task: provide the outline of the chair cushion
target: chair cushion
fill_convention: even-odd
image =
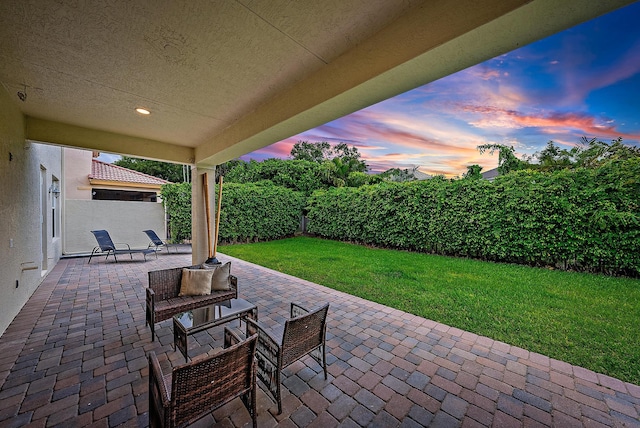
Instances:
[[[183,268],[182,272],[181,285],[179,296],[192,296],[209,295],[211,292],[211,286],[213,274],[215,272],[208,270]]]
[[[228,262],[223,265],[219,267],[214,270],[211,283],[211,291],[225,291],[230,290],[231,286],[230,279],[230,274],[231,262]]]
[[[230,275],[231,263],[232,262],[228,262],[223,265],[215,266],[204,264],[201,265],[202,269],[213,271],[213,275],[211,285],[211,291],[227,291],[231,289]]]

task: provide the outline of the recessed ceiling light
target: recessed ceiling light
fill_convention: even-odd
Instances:
[[[135,111],[140,114],[145,115],[149,115],[150,113],[150,111],[144,108],[143,108],[139,107],[141,108],[136,108]]]

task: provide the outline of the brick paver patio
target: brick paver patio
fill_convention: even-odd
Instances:
[[[240,296],[259,306],[259,320],[277,329],[287,316],[290,300],[312,307],[328,301],[330,306],[327,338],[329,379],[325,381],[316,363],[310,357],[293,364],[284,372],[283,413],[275,417],[276,406],[261,389],[258,394],[259,427],[392,427],[396,426],[471,427],[524,427],[543,426],[570,427],[639,427],[640,387],[541,355],[412,315],[232,258],[232,273],[239,278]],[[88,266],[86,258],[62,260],[48,276],[0,339],[0,427],[148,426],[148,351],[155,351],[165,368],[183,363],[183,356],[172,349],[172,327],[170,319],[157,326],[158,339],[152,343],[149,329],[145,327],[144,298],[148,270],[187,265],[192,261],[190,254],[160,255],[157,260],[114,263],[98,260]],[[200,420],[195,426],[241,427],[251,422],[245,407],[237,400]],[[214,352],[221,346],[222,326],[194,335],[189,342],[191,355]]]

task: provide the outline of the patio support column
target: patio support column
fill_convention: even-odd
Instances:
[[[207,231],[207,223],[203,181],[203,177],[205,173],[207,174],[209,193],[209,199],[211,218],[211,233],[213,238],[215,225],[214,219],[216,212],[216,205],[215,167],[206,168],[196,166],[191,169],[192,188],[192,264],[200,264],[207,260],[209,253]]]

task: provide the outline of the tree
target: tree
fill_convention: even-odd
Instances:
[[[188,165],[182,165],[144,159],[133,158],[124,156],[121,160],[115,162],[113,164],[126,168],[140,172],[175,183],[190,181],[190,171]]]
[[[356,172],[366,173],[368,168],[365,162],[360,159],[361,156],[356,147],[351,147],[344,143],[336,144],[333,148],[328,142],[310,143],[306,141],[298,141],[293,147],[290,153],[294,160],[305,160],[321,164],[321,176],[324,180],[324,183],[329,186],[340,187],[346,185],[350,174]],[[353,183],[363,181],[360,179],[351,181]]]
[[[339,143],[332,147],[330,143],[326,142],[311,143],[307,141],[298,141],[293,147],[290,154],[294,160],[306,160],[319,163],[340,159],[343,164],[349,164],[353,171],[366,172],[368,168],[365,162],[361,160],[361,155],[355,146],[350,146],[343,142]]]
[[[350,157],[334,157],[332,160],[323,162],[322,165],[322,170],[327,183],[331,186],[337,187],[341,187],[345,185],[349,176],[353,173],[366,173],[366,164],[356,158]]]
[[[596,168],[601,166],[607,162],[613,160],[625,160],[640,157],[640,149],[634,146],[625,145],[622,141],[622,138],[618,138],[608,143],[595,139],[597,138],[588,139],[583,136],[579,146],[574,147],[569,150],[559,148],[553,141],[549,141],[543,150],[534,154],[537,164],[531,166],[544,171],[553,171],[561,169],[572,169],[580,167],[591,168]]]
[[[387,170],[377,175],[381,180],[393,182],[403,182],[414,181],[418,180],[415,174],[418,170],[418,166],[412,168],[412,170],[407,169],[393,168]]]
[[[360,161],[361,155],[358,150],[355,146],[351,147],[344,143],[340,143],[333,147],[333,159],[338,158],[342,159],[343,162],[352,161],[360,162],[362,165],[359,167],[363,170],[360,172],[365,172],[367,168],[363,161]]]
[[[351,172],[348,176],[346,180],[346,186],[351,187],[360,187],[368,184],[372,184],[376,182],[375,176],[367,174],[363,172]]]
[[[482,178],[482,174],[481,173],[482,167],[476,164],[468,166],[467,167],[467,172],[463,174],[463,178],[470,179],[474,180]]]
[[[327,142],[311,143],[307,141],[298,141],[293,147],[290,154],[294,160],[305,160],[320,163],[331,158],[332,151],[331,145]]]
[[[589,139],[582,137],[581,142],[582,146],[579,150],[576,156],[578,166],[591,168],[600,166],[606,162],[612,160],[626,160],[640,157],[640,148],[623,144],[621,136],[614,140],[609,144],[598,140],[595,138]]]
[[[499,161],[498,172],[502,175],[509,173],[509,172],[528,168],[529,166],[528,162],[518,159],[515,155],[515,150],[512,146],[508,146],[497,144],[485,144],[477,147],[479,150],[480,154],[484,154],[485,150],[492,154],[497,150],[499,154]]]
[[[220,176],[226,177],[228,173],[237,168],[243,168],[246,163],[239,159],[234,159],[218,165],[217,164],[215,173],[216,175],[216,182],[218,182]]]
[[[579,148],[575,147],[570,150],[562,149],[555,145],[554,141],[549,141],[543,150],[534,154],[534,158],[539,162],[537,168],[544,171],[553,171],[561,169],[571,168],[575,166],[575,157],[579,152]]]
[[[254,183],[262,181],[269,181],[277,185],[300,191],[308,195],[315,190],[328,187],[322,179],[322,164],[305,160],[296,160],[271,158],[261,162],[257,162],[253,160],[249,162],[239,161],[225,173],[225,181],[239,183]]]

